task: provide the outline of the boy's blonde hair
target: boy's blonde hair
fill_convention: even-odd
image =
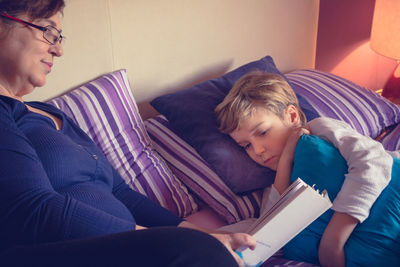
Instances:
[[[235,83],[233,87],[221,103],[215,109],[218,121],[220,125],[219,129],[221,132],[229,134],[233,131],[240,125],[241,121],[253,113],[256,107],[262,107],[284,120],[284,115],[289,105],[293,105],[298,111],[300,117],[301,125],[306,124],[306,118],[298,103],[298,100],[293,90],[283,77],[277,74],[267,73],[257,71],[246,74]]]

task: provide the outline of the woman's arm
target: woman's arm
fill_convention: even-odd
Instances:
[[[116,198],[120,201],[128,208],[135,220],[137,224],[146,227],[169,226],[176,226],[181,223],[183,219],[177,216],[157,203],[151,200],[142,194],[131,189],[126,183],[120,175],[113,168],[113,193]]]
[[[56,241],[124,231],[134,229],[136,223],[118,218],[74,199],[67,193],[59,193],[55,191],[39,158],[27,137],[17,127],[12,111],[12,106],[0,101],[0,224],[0,236],[2,236],[0,243],[8,246],[20,244],[28,244],[42,242]]]
[[[0,226],[0,234],[3,240],[9,238],[22,244],[55,241],[120,232],[134,229],[136,223],[118,218],[70,197],[68,193],[62,194],[55,191],[33,150],[29,153],[26,149],[22,150],[14,144],[12,148],[2,147],[3,141],[0,145],[0,212],[1,221]],[[5,142],[12,141],[9,132],[7,139],[0,133],[0,138]]]
[[[169,211],[160,206],[139,193],[132,190],[126,184],[116,171],[114,169],[114,187],[113,192],[116,197],[127,206],[132,213],[138,223],[137,230],[146,229],[146,227],[157,226],[175,226],[193,229],[208,233],[225,245],[240,266],[243,266],[243,262],[235,251],[240,248],[249,248],[254,249],[256,244],[254,237],[244,233],[233,233],[222,231],[215,231],[197,226],[178,217]]]

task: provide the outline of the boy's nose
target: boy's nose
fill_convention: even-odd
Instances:
[[[260,156],[265,152],[265,148],[264,145],[260,144],[254,144],[254,153],[259,156]]]

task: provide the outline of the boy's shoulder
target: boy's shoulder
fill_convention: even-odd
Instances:
[[[318,117],[306,123],[307,128],[313,132],[313,129],[320,129],[331,130],[333,131],[341,128],[343,129],[354,130],[350,125],[343,121],[327,117]]]

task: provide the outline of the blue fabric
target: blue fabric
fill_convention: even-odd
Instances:
[[[371,209],[369,217],[361,224],[357,226],[349,238],[345,246],[346,260],[346,266],[400,266],[400,160],[395,158],[392,170],[392,178],[389,184],[381,194]],[[326,189],[331,200],[335,198],[343,183],[347,169],[347,163],[336,148],[332,144],[312,135],[305,135],[300,138],[296,149],[292,177],[292,181],[299,177],[304,180],[307,184],[312,185],[321,190]],[[296,260],[305,261],[318,264],[318,248],[320,239],[334,211],[328,210],[286,245],[284,249],[285,257]]]
[[[200,155],[207,161],[218,175],[233,192],[240,194],[266,187],[272,183],[275,176],[275,172],[269,169],[260,166],[250,159],[244,150],[239,147],[230,137],[219,132],[214,109],[224,98],[233,86],[236,81],[246,73],[257,70],[265,72],[275,73],[281,75],[287,80],[285,76],[277,69],[273,60],[269,55],[265,57],[242,66],[220,77],[209,80],[180,91],[158,97],[151,101],[151,105],[159,112],[167,118],[172,126],[182,138],[195,148]],[[303,96],[297,95],[301,106],[308,120],[318,117],[317,113]]]
[[[182,220],[128,187],[90,138],[61,111],[50,105],[37,102],[28,105],[47,111],[63,121],[62,129],[58,132],[52,120],[47,117],[29,111],[23,103],[0,95],[0,250],[15,246],[95,236],[131,230],[135,228],[136,223],[147,226],[176,225]]]

